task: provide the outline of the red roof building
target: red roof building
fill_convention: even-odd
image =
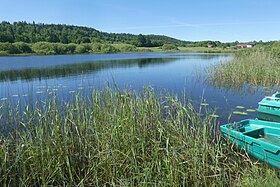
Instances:
[[[255,46],[255,44],[247,43],[249,44],[244,43],[246,44],[238,44],[237,47],[240,48],[251,48]]]

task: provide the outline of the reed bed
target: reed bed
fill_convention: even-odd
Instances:
[[[243,51],[235,56],[233,60],[228,63],[223,63],[216,65],[214,65],[208,69],[208,81],[212,84],[216,86],[229,87],[239,87],[245,84],[243,83],[248,83],[253,86],[280,86],[280,59],[274,56],[270,53],[266,51],[262,50],[256,50],[252,51]]]
[[[211,117],[211,111],[204,107],[196,110],[189,102],[184,104],[175,97],[167,96],[155,97],[153,90],[146,87],[141,95],[132,91],[120,91],[107,88],[101,91],[94,91],[90,97],[75,96],[71,102],[60,105],[55,97],[51,98],[46,102],[37,102],[33,107],[27,106],[21,111],[22,106],[12,107],[8,105],[2,104],[0,118],[1,124],[8,122],[9,128],[3,130],[0,140],[0,182],[1,186],[102,186],[108,185],[117,186],[248,186],[252,184],[268,184],[276,186],[280,184],[277,171],[265,165],[253,161],[243,152],[238,150],[231,144],[220,137],[216,128],[217,126],[215,118]],[[200,111],[207,109],[208,113],[202,119]]]

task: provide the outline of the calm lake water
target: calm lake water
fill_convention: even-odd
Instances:
[[[213,87],[207,80],[206,75],[206,70],[210,65],[218,63],[225,63],[231,59],[231,55],[220,55],[196,53],[136,53],[134,54],[115,54],[81,55],[38,56],[14,57],[0,57],[0,103],[12,101],[13,102],[27,103],[38,99],[43,100],[49,95],[54,94],[63,101],[67,100],[77,93],[85,95],[89,95],[93,89],[101,89],[108,85],[116,85],[121,89],[130,89],[142,91],[143,86],[151,85],[154,88],[156,93],[164,92],[177,94],[181,99],[185,95],[186,99],[190,99],[198,106],[201,101],[209,104],[211,108],[216,109],[221,123],[227,122],[231,113],[230,121],[235,121],[247,118],[255,118],[257,113],[252,111],[257,108],[257,104],[265,95],[265,89],[261,87],[253,89],[245,85],[240,90]],[[268,89],[267,94],[271,94],[274,90]]]

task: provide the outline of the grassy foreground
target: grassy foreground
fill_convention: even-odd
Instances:
[[[224,63],[212,66],[208,71],[208,80],[215,85],[219,86],[230,87],[237,87],[241,86],[245,83],[248,83],[254,86],[259,86],[257,85],[266,86],[274,86],[272,85],[280,86],[280,59],[268,51],[260,50],[252,50],[254,51],[247,50],[236,54],[233,60],[228,63]]]
[[[142,95],[129,91],[121,93],[121,92],[108,89],[93,92],[91,98],[76,96],[71,103],[66,103],[61,107],[53,97],[46,103],[37,103],[32,111],[28,106],[21,115],[18,108],[12,109],[2,103],[0,120],[2,124],[8,120],[11,128],[9,134],[2,134],[0,141],[0,186],[35,186],[44,185],[67,186],[102,186],[106,185],[119,186],[255,186],[263,185],[279,186],[279,173],[275,170],[251,160],[244,152],[240,152],[218,135],[215,120],[207,114],[205,118],[201,118],[200,110],[196,111],[190,103],[184,104],[174,97],[165,96],[155,97],[151,88],[144,90]]]

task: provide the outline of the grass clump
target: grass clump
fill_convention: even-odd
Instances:
[[[26,106],[24,111],[20,112],[19,107],[13,109],[8,106],[1,105],[1,123],[9,121],[9,129],[0,135],[0,185],[5,186],[37,186],[41,185],[68,186],[103,186],[107,185],[124,186],[232,186],[238,184],[245,184],[256,172],[260,175],[266,173],[273,174],[274,182],[279,181],[276,171],[265,166],[252,162],[246,154],[236,151],[231,144],[221,139],[217,132],[215,120],[208,114],[202,119],[200,112],[196,111],[190,103],[184,105],[175,97],[155,97],[153,90],[149,88],[144,90],[143,94],[138,94],[131,91],[120,92],[109,89],[93,92],[92,97],[88,98],[77,96],[71,102],[59,105],[56,98],[51,98],[49,102],[37,103],[33,109]],[[254,179],[257,183],[259,178]]]
[[[248,83],[253,86],[259,86],[257,85],[266,86],[280,86],[280,60],[279,58],[264,50],[259,49],[257,50],[252,50],[242,51],[235,56],[233,60],[227,63],[223,63],[216,65],[214,65],[208,69],[208,79],[213,85],[227,87],[241,87],[244,83]]]

